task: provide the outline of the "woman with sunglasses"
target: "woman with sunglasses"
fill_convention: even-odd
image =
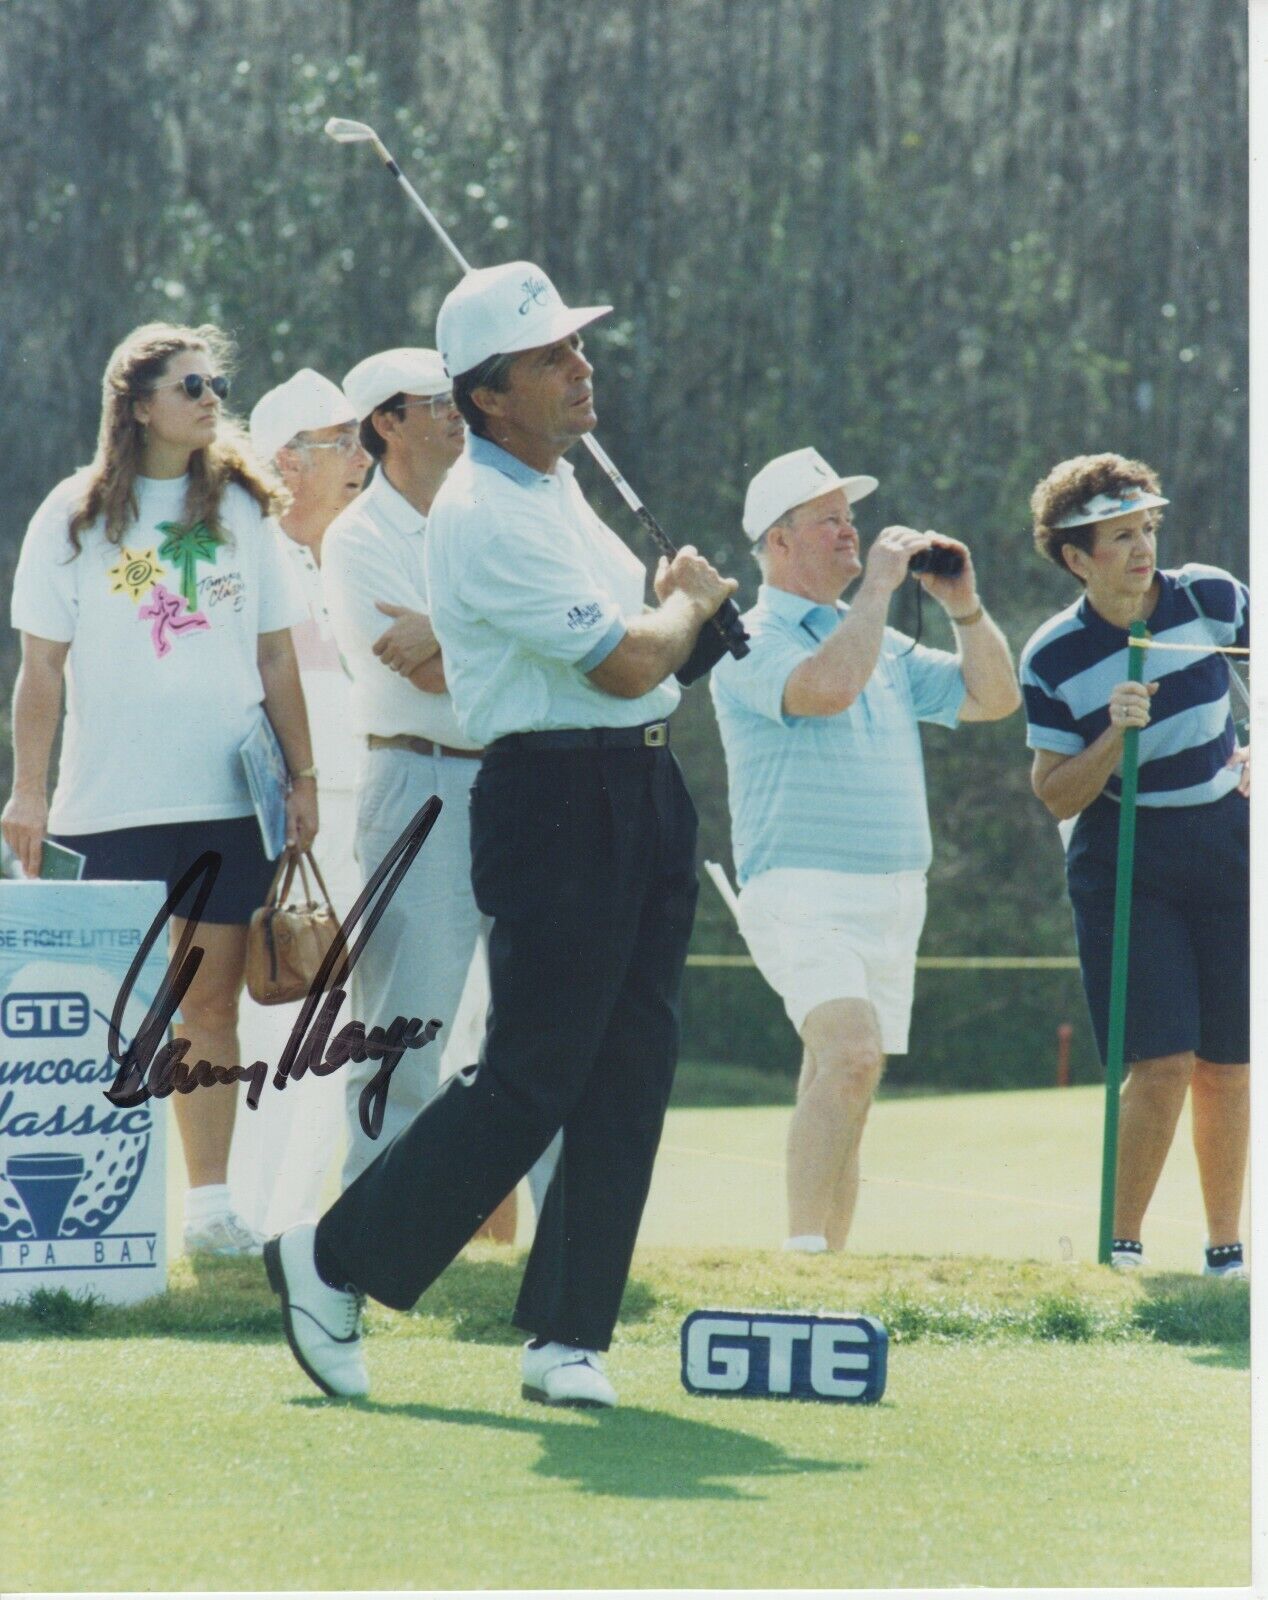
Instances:
[[[217,328],[150,324],[134,330],[115,350],[106,366],[98,447],[92,463],[57,486],[35,513],[24,539],[14,583],[11,620],[22,636],[22,660],[14,701],[15,786],[2,817],[3,834],[29,876],[37,875],[45,836],[84,854],[86,879],[165,880],[169,893],[205,850],[220,854],[220,871],[197,921],[203,959],[181,1004],[175,1034],[190,1040],[187,1062],[239,1063],[236,1028],[249,918],[267,894],[274,866],[265,854],[238,750],[264,708],[279,738],[293,779],[287,807],[288,841],[304,849],[317,829],[316,789],[307,720],[289,629],[305,615],[270,518],[281,492],[252,459],[239,426],[225,416],[227,341]],[[225,1179],[238,1089],[229,1084],[171,1097],[188,1167],[185,1248],[224,1254],[258,1254],[261,1242],[233,1212]],[[49,762],[66,681],[66,724],[52,806],[46,800]],[[192,893],[178,905],[169,925],[173,949],[192,912]]]
[[[1065,860],[1083,981],[1102,1060],[1106,1055],[1123,742],[1129,727],[1139,731],[1139,777],[1125,1043],[1129,1074],[1122,1092],[1112,1266],[1140,1267],[1142,1223],[1175,1132],[1186,1094],[1191,1094],[1193,1135],[1209,1233],[1204,1269],[1208,1275],[1245,1276],[1239,1224],[1248,1147],[1249,969],[1249,751],[1238,747],[1230,706],[1229,660],[1217,647],[1248,648],[1249,591],[1234,575],[1204,563],[1157,569],[1160,480],[1146,464],[1109,453],[1063,461],[1036,487],[1031,500],[1036,548],[1082,586],[1082,597],[1038,629],[1020,658],[1035,793],[1060,822],[1075,822]],[[1167,648],[1147,651],[1143,684],[1128,681],[1128,629],[1137,618],[1147,622],[1150,640]]]

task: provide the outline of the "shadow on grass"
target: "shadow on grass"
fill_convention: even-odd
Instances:
[[[565,1482],[586,1493],[636,1499],[759,1501],[766,1497],[733,1480],[864,1470],[864,1463],[791,1456],[771,1441],[744,1432],[636,1406],[560,1417],[541,1407],[542,1416],[512,1416],[482,1410],[360,1400],[340,1403],[356,1410],[438,1425],[477,1427],[539,1437],[543,1453],[531,1470],[541,1476]],[[330,1402],[313,1397],[290,1402],[299,1408],[325,1408]]]
[[[420,1298],[411,1315],[436,1318],[451,1324],[451,1336],[460,1341],[505,1345],[521,1343],[526,1335],[511,1324],[527,1252],[516,1251],[512,1259],[477,1261],[458,1257]],[[647,1282],[633,1275],[625,1287],[618,1324],[636,1324],[648,1320],[658,1304],[657,1297]]]
[[[1221,1349],[1204,1351],[1190,1356],[1189,1360],[1195,1365],[1213,1368],[1248,1371],[1250,1367],[1250,1344],[1246,1343],[1239,1346],[1232,1346]]]

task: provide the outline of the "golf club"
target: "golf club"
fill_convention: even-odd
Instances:
[[[326,135],[340,143],[369,143],[387,170],[400,186],[464,274],[472,271],[472,266],[457,247],[448,233],[403,173],[389,151],[369,125],[344,118],[329,118],[323,127]],[[677,548],[594,436],[588,433],[583,436],[583,442],[595,461],[642,523],[661,551],[672,561],[677,552]],[[738,659],[748,654],[747,634],[734,601],[728,598],[710,620],[729,652]],[[682,683],[688,683],[703,675],[717,655],[697,647],[676,675]]]

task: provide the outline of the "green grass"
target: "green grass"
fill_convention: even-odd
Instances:
[[[3,1588],[659,1587],[1236,1584],[1248,1582],[1248,1299],[1245,1286],[1034,1263],[854,1258],[847,1262],[731,1250],[639,1252],[611,1360],[623,1405],[613,1414],[558,1414],[520,1402],[510,1311],[522,1254],[481,1245],[460,1259],[409,1315],[371,1307],[367,1344],[375,1391],[369,1402],[323,1402],[291,1362],[259,1263],[177,1263],[168,1295],[134,1308],[73,1308],[74,1332],[58,1332],[56,1296],[0,1313],[7,1377],[3,1440],[7,1487],[0,1578]],[[873,1310],[893,1329],[888,1393],[876,1408],[691,1398],[678,1383],[678,1329],[686,1310],[705,1305]]]
[[[1131,1340],[1239,1348],[1250,1340],[1249,1284],[1153,1273],[1116,1274],[1094,1266],[1067,1267],[966,1258],[799,1257],[722,1248],[706,1251],[662,1248],[640,1251],[623,1305],[619,1331],[623,1344],[671,1345],[689,1310],[716,1303],[771,1311],[820,1308],[868,1312],[883,1320],[894,1343],[918,1341],[995,1342],[1002,1340],[1076,1343]],[[110,1306],[61,1291],[39,1290],[25,1302],[0,1308],[0,1341],[74,1337],[97,1339],[274,1337],[278,1312],[258,1262],[183,1258],[172,1266],[167,1294],[127,1307]],[[483,1343],[518,1343],[522,1336],[509,1324],[526,1252],[484,1244],[471,1247],[425,1294],[410,1314],[370,1304],[366,1324],[375,1338],[440,1338]]]

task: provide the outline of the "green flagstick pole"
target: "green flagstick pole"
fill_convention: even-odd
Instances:
[[[1139,729],[1132,727],[1125,730],[1121,766],[1121,791],[1105,1088],[1106,1093],[1098,1261],[1109,1264],[1113,1234],[1118,1144],[1119,1101],[1123,1074],[1126,1008],[1136,813]],[[1136,620],[1131,626],[1128,650],[1128,682],[1143,681],[1145,622]]]

